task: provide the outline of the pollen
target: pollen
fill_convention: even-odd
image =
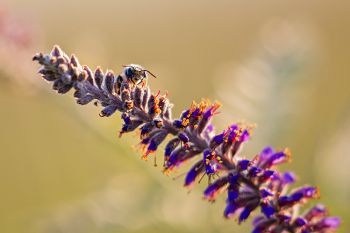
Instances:
[[[155,107],[154,111],[156,114],[160,114],[161,112],[160,108],[159,107]]]
[[[189,123],[190,122],[189,119],[186,118],[182,120],[182,126],[186,127]]]
[[[223,105],[219,102],[217,101],[212,105],[213,107],[214,112],[222,106]]]

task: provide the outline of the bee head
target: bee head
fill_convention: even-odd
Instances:
[[[122,66],[125,67],[124,70],[125,75],[130,79],[143,79],[147,78],[147,74],[149,74],[154,77],[156,78],[156,76],[149,71],[143,68],[142,66],[134,64],[129,64],[131,65],[126,65]]]

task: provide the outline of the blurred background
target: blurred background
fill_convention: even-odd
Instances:
[[[77,106],[71,96],[58,96],[36,73],[38,66],[30,61],[33,54],[39,51],[47,52],[57,43],[69,54],[75,53],[82,63],[93,68],[98,65],[119,72],[122,64],[141,63],[159,77],[150,81],[153,90],[168,90],[170,98],[175,105],[174,116],[178,114],[194,100],[199,101],[202,97],[220,101],[224,104],[215,122],[219,131],[232,122],[243,119],[258,124],[252,139],[241,153],[250,158],[268,144],[278,148],[288,146],[293,151],[293,162],[281,168],[295,171],[299,178],[298,184],[315,184],[321,188],[321,202],[327,205],[332,215],[340,216],[343,221],[339,232],[349,232],[350,164],[349,148],[350,144],[350,1],[344,1],[233,1],[164,1],[158,0],[142,1],[112,0],[92,1],[2,0],[0,6],[0,231],[10,233],[32,233],[192,232],[249,232],[250,222],[238,226],[235,221],[223,220],[224,196],[213,205],[201,200],[201,186],[189,192],[182,187],[182,179],[174,180],[161,174],[161,169],[139,159],[140,155],[133,147],[137,144],[132,134],[117,138],[120,122],[119,116],[98,118],[98,109],[92,106]]]

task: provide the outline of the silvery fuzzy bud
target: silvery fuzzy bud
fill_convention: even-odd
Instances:
[[[172,119],[172,110],[171,109],[173,105],[171,104],[170,103],[163,114],[163,116],[167,119]]]
[[[112,71],[110,71],[106,73],[105,80],[105,87],[107,91],[109,94],[113,94],[114,80],[114,75]]]
[[[53,56],[58,57],[63,56],[64,53],[63,52],[59,46],[55,45],[51,52],[51,56]]]
[[[123,102],[130,101],[131,100],[130,91],[128,89],[124,89],[126,90],[123,90],[121,94],[121,98]]]
[[[66,59],[65,60],[64,56],[60,56],[56,57],[57,61],[56,59],[56,65],[65,64],[67,64]]]
[[[58,73],[62,75],[66,74],[68,71],[68,66],[65,64],[59,64],[58,67]]]
[[[146,110],[147,108],[147,104],[149,100],[149,98],[151,94],[151,92],[149,88],[147,86],[147,88],[143,90],[142,106],[142,108]]]
[[[92,71],[89,67],[85,66],[83,66],[83,70],[85,71],[87,75],[86,80],[92,85],[94,85],[94,75]]]
[[[68,92],[72,89],[73,85],[71,82],[70,84],[66,84],[57,90],[59,94],[64,94]]]
[[[83,105],[85,105],[89,103],[93,100],[94,100],[94,97],[91,95],[86,95],[82,97],[77,100],[77,103]]]
[[[98,66],[94,73],[94,80],[98,88],[101,89],[102,84],[104,76],[102,69],[99,67]]]
[[[82,70],[79,74],[77,78],[77,81],[81,82],[82,81],[86,80],[88,76],[87,72],[84,70]]]
[[[72,55],[70,59],[70,63],[75,67],[80,67],[81,66],[76,56],[74,55]]]
[[[65,84],[71,84],[72,80],[72,76],[68,74],[64,74],[63,76],[62,74],[61,81]]]
[[[58,80],[54,81],[53,85],[53,89],[56,90],[60,89],[61,88],[65,85],[61,79],[56,79]]]
[[[52,74],[46,74],[42,76],[44,79],[50,82],[54,81],[58,78],[54,75]]]
[[[106,107],[101,111],[100,116],[102,117],[106,117],[104,116],[108,117],[115,113],[118,109],[118,106],[116,105],[110,105]]]
[[[139,108],[141,108],[141,103],[143,95],[143,91],[140,87],[136,86],[138,87],[135,87],[135,89],[133,93],[134,105]]]

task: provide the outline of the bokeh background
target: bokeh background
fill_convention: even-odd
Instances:
[[[205,97],[224,103],[216,122],[218,130],[232,122],[243,119],[258,124],[253,137],[241,153],[249,158],[266,146],[290,147],[293,153],[293,162],[281,168],[295,171],[299,176],[299,184],[317,184],[321,190],[321,201],[329,207],[331,214],[340,216],[343,221],[339,232],[350,232],[350,168],[350,65],[350,1],[254,1],[222,0],[216,1],[108,0],[94,1],[2,0],[0,6],[0,232],[13,233],[41,233],[184,232],[249,232],[249,222],[237,227],[236,222],[222,219],[224,196],[213,205],[201,200],[200,186],[189,193],[183,188],[181,179],[174,180],[161,174],[160,169],[140,160],[138,152],[133,147],[136,143],[134,134],[126,135],[121,139],[116,138],[121,123],[119,117],[98,118],[98,108],[76,106],[72,97],[56,95],[36,73],[38,66],[29,60],[36,51],[48,52],[54,44],[58,44],[68,53],[75,53],[82,63],[94,67],[98,65],[118,71],[123,64],[140,63],[155,73],[159,78],[150,80],[153,90],[168,90],[176,115],[193,101]]]

